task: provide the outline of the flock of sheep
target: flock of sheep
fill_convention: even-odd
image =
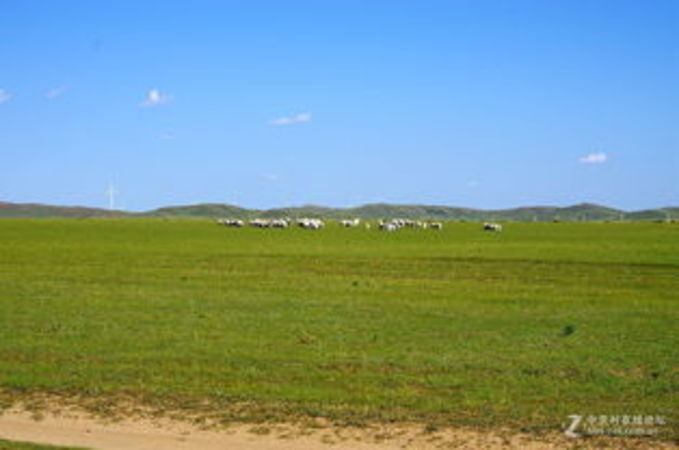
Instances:
[[[247,225],[257,228],[286,228],[296,225],[304,229],[317,230],[324,228],[326,223],[322,220],[317,218],[303,218],[295,219],[287,218],[266,219],[258,218],[247,221]],[[437,230],[443,229],[443,222],[431,222],[397,218],[386,221],[380,219],[377,223],[378,229],[383,231],[392,232],[402,228],[413,228]],[[243,228],[246,224],[245,220],[224,218],[217,220],[217,224],[228,227]],[[356,218],[352,219],[343,219],[339,221],[341,226],[347,228],[358,227],[361,223],[361,219]],[[502,225],[495,223],[484,223],[483,230],[497,232],[502,231]],[[369,230],[372,225],[368,222],[364,222],[364,227]]]
[[[416,228],[425,229],[440,230],[443,228],[443,224],[440,222],[425,222],[416,220],[402,219],[397,218],[386,222],[381,220],[377,223],[380,230],[387,231],[395,231],[401,228],[407,227],[408,228]]]

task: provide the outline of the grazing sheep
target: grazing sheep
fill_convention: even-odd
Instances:
[[[223,219],[219,219],[217,220],[217,224],[224,226],[231,227],[239,227],[239,228],[244,226],[244,222],[242,220],[238,219],[231,219],[225,218]]]
[[[261,219],[257,218],[249,221],[249,225],[256,228],[267,228],[269,225],[269,221],[266,219]]]
[[[348,228],[351,227],[355,227],[359,225],[360,221],[360,219],[356,218],[354,219],[345,219],[341,220],[341,225]]]
[[[384,225],[383,230],[389,232],[395,231],[399,228],[397,224],[393,223],[388,223]]]
[[[397,222],[393,221],[387,222],[380,221],[379,224],[379,229],[383,231],[387,231],[390,232],[398,230],[400,227]]]
[[[289,224],[286,219],[275,219],[270,222],[270,226],[274,228],[286,228],[290,225]]]
[[[483,230],[488,231],[498,232],[502,231],[503,228],[501,224],[495,223],[484,223]]]
[[[297,224],[301,227],[305,229],[317,230],[322,228],[326,225],[322,220],[318,219],[307,218],[297,219]]]

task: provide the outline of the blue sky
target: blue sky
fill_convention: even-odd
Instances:
[[[119,191],[115,205],[132,211],[188,203],[223,202],[259,208],[307,204],[350,206],[375,202],[438,204],[487,208],[596,202],[630,210],[679,204],[679,1],[574,0],[317,1],[32,1],[6,0],[0,4],[0,200],[106,207],[105,189],[111,181]]]

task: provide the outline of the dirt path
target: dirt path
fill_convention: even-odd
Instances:
[[[370,450],[460,448],[467,449],[537,449],[588,448],[592,443],[595,448],[622,448],[621,442],[610,443],[600,442],[574,442],[558,434],[542,440],[530,435],[514,434],[510,435],[468,430],[449,430],[433,433],[424,433],[421,428],[392,426],[388,428],[358,429],[336,429],[328,428],[310,431],[288,426],[263,426],[241,425],[218,431],[200,430],[189,424],[162,419],[158,420],[139,419],[109,422],[94,419],[82,413],[47,414],[38,420],[28,412],[11,409],[0,416],[0,438],[19,441],[107,450],[222,450],[227,449],[250,450],[337,450],[341,449]],[[641,443],[625,442],[627,448],[675,448],[661,443]]]
[[[293,439],[284,439],[270,434],[264,435],[251,432],[252,427],[241,426],[221,432],[191,429],[183,424],[143,421],[106,423],[84,417],[68,416],[47,416],[37,421],[27,413],[9,412],[0,417],[0,437],[10,440],[69,446],[79,446],[105,450],[169,450],[192,449],[217,450],[228,449],[258,450],[281,449],[312,449],[326,447],[319,438],[297,436]],[[366,444],[352,443],[351,448],[371,448]],[[384,446],[383,448],[400,448]]]

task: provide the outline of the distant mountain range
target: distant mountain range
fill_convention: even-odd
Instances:
[[[94,208],[56,206],[40,204],[25,204],[0,202],[0,218],[122,218],[127,217],[206,218],[233,218],[316,217],[330,219],[351,218],[356,217],[364,219],[396,218],[479,221],[599,221],[632,220],[654,220],[679,219],[679,207],[670,207],[637,211],[625,211],[600,205],[586,203],[565,207],[541,206],[494,210],[488,210],[443,206],[423,205],[370,204],[349,208],[333,208],[311,205],[263,210],[243,208],[227,204],[203,204],[165,207],[145,212],[135,213]]]

